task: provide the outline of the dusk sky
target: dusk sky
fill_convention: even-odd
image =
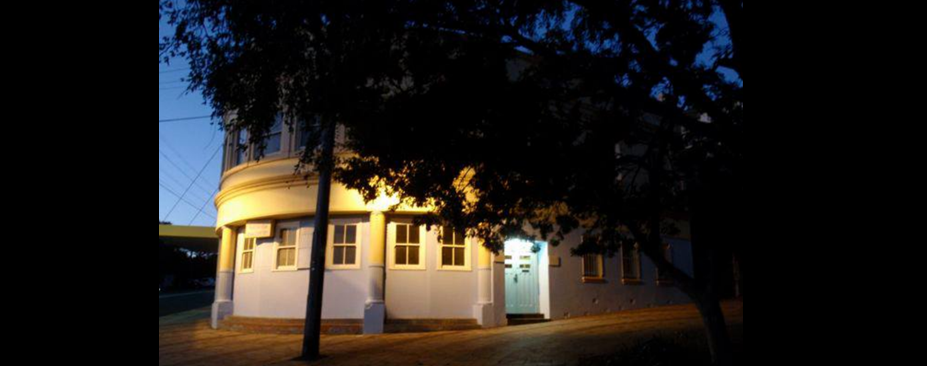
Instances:
[[[159,123],[159,220],[171,222],[176,225],[214,226],[216,213],[213,197],[218,187],[221,171],[221,151],[215,154],[222,145],[222,132],[208,118],[175,122]],[[187,65],[182,62],[172,62],[171,65],[159,64],[159,120],[209,116],[212,110],[204,104],[204,100],[199,93],[190,94],[185,92],[186,84],[181,79],[187,76]],[[168,33],[170,28],[162,21],[159,28],[159,37]],[[202,169],[202,175],[191,188],[191,182]],[[178,196],[184,196],[183,201],[179,201]],[[176,209],[170,210],[176,205]]]

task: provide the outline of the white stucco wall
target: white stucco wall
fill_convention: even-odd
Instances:
[[[474,319],[473,307],[477,304],[478,298],[477,247],[472,239],[469,251],[470,270],[464,271],[445,271],[437,269],[440,256],[437,229],[433,228],[426,236],[426,255],[424,259],[426,270],[406,270],[386,269],[386,300],[387,318],[392,319]]]
[[[642,255],[641,261],[642,281],[641,285],[624,285],[621,281],[621,256],[606,257],[604,261],[604,283],[583,283],[583,261],[581,257],[573,257],[569,252],[581,241],[581,233],[574,233],[558,246],[548,248],[550,255],[554,257],[559,256],[562,264],[558,267],[550,266],[551,318],[558,319],[601,314],[620,311],[688,303],[688,298],[674,287],[658,286],[656,267],[647,257]],[[691,244],[686,240],[668,240],[673,249],[675,263],[684,271],[691,274],[693,270]]]
[[[581,241],[580,233],[568,237],[559,247],[544,245],[541,258],[541,311],[552,320],[652,307],[689,303],[687,297],[673,287],[657,286],[656,268],[646,256],[642,256],[642,285],[624,285],[621,281],[620,257],[604,258],[604,283],[582,283],[582,258],[572,256],[569,251]],[[437,269],[440,253],[436,227],[424,237],[426,248],[423,270],[398,270],[389,268],[391,257],[387,256],[385,299],[388,319],[474,319],[474,307],[478,302],[478,244],[470,238],[468,271],[446,271]],[[277,271],[273,270],[276,238],[258,240],[255,252],[254,273],[241,273],[242,240],[237,244],[234,289],[234,315],[246,317],[304,319],[309,275],[308,269],[313,231],[311,218],[277,221],[275,231],[285,228],[298,229],[298,271]],[[360,247],[358,254],[360,269],[326,271],[325,297],[323,307],[323,319],[363,319],[369,284],[370,225],[368,216],[347,216],[332,218],[332,224],[357,224]],[[496,257],[493,263],[492,288],[496,325],[505,325],[505,270],[503,257]],[[691,244],[684,240],[667,240],[673,246],[673,261],[690,275],[693,271]],[[390,225],[402,219],[388,217],[386,222]]]
[[[241,273],[242,240],[237,246],[236,265],[236,274],[233,297],[235,316],[290,319],[303,319],[305,316],[309,277],[308,271],[313,229],[311,218],[298,220],[278,221],[275,230],[279,233],[280,228],[299,228],[297,271],[274,271],[274,246],[276,239],[259,239],[255,252],[255,264],[253,273]],[[331,224],[358,224],[360,245],[359,258],[362,268],[355,270],[326,270],[323,308],[323,319],[363,319],[367,293],[368,273],[366,269],[368,258],[364,249],[369,247],[369,219],[360,217],[341,217],[331,219]]]

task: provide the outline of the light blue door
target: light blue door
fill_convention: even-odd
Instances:
[[[533,243],[507,243],[505,252],[506,258],[505,264],[506,268],[506,308],[508,314],[540,314],[539,297],[540,288],[539,281],[538,255],[532,251]]]

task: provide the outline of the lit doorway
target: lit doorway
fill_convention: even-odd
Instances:
[[[546,243],[534,242],[519,240],[512,240],[505,243],[505,274],[506,310],[508,315],[543,315],[542,319],[549,319],[549,263]]]

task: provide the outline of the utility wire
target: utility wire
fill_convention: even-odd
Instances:
[[[164,74],[166,74],[180,72],[191,70],[188,68],[182,68],[184,69],[180,69],[161,71],[160,70],[159,75]]]
[[[159,181],[159,186],[167,192],[179,198],[179,202],[177,203],[182,202],[188,205],[192,208],[197,209],[197,206],[184,199],[180,198],[182,197],[170,189],[160,182]],[[216,219],[216,217],[210,214],[201,211],[203,209],[200,209],[200,214],[201,213],[206,216],[211,218]],[[160,220],[165,222],[168,220],[164,219],[166,220]]]
[[[179,118],[169,119],[159,120],[159,124],[162,123],[168,123],[186,121],[199,120],[206,119],[210,119],[213,117],[211,116],[200,116],[196,117],[191,117]]]
[[[166,160],[183,175],[193,183],[197,183],[196,186],[204,193],[209,194],[211,188],[207,188],[202,186],[201,184],[188,174],[169,157],[165,154],[159,148],[159,152],[160,156]],[[192,167],[192,171],[196,172],[196,169]],[[209,186],[213,187],[214,185]]]
[[[198,218],[200,213],[203,213],[203,210],[209,202],[211,200],[206,200],[203,204],[203,205],[198,212],[193,218],[188,225],[193,225],[194,221]],[[218,194],[219,189],[217,188],[212,194],[210,197],[214,197],[217,192]],[[212,218],[215,219],[217,218]]]
[[[166,176],[169,180],[175,184],[167,184],[168,180],[164,180],[164,184],[172,189],[181,190],[185,187],[187,183],[184,183],[177,179],[172,175],[165,170],[159,167],[160,175]],[[188,195],[197,202],[202,201],[209,201],[208,197],[205,199],[199,194],[195,195],[194,196],[192,192]],[[180,188],[174,188],[178,186]]]
[[[216,150],[212,156],[204,165],[197,175],[197,177],[193,179],[193,181],[186,189],[182,195],[180,195],[178,200],[171,209],[168,213],[163,221],[167,221],[167,217],[169,217],[177,207],[183,198],[191,190],[193,186],[212,161],[213,161],[220,151],[222,146],[220,145]]]
[[[179,151],[172,146],[163,135],[159,131],[159,139],[173,154],[179,158],[182,163],[192,171],[195,172],[196,170],[184,157]],[[201,180],[205,182],[209,187],[216,187],[217,185],[210,180],[205,177],[204,176]],[[213,136],[214,139],[215,132]],[[210,141],[211,146],[212,141]]]

